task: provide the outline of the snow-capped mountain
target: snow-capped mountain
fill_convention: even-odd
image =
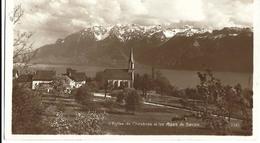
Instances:
[[[135,49],[135,62],[143,65],[154,66],[162,68],[189,69],[195,70],[200,69],[202,65],[207,65],[217,70],[230,71],[228,70],[241,71],[251,71],[252,69],[253,33],[251,28],[225,28],[218,30],[213,30],[201,28],[196,28],[187,25],[182,27],[175,28],[174,26],[157,25],[153,26],[142,26],[134,24],[128,25],[118,25],[105,27],[103,26],[96,26],[88,27],[78,32],[73,33],[62,39],[58,39],[55,43],[43,46],[36,51],[35,56],[32,61],[32,63],[65,64],[76,64],[100,66],[104,66],[121,67],[126,66],[130,47]]]
[[[160,41],[166,41],[171,38],[177,34],[185,35],[187,36],[191,36],[196,33],[202,33],[211,30],[194,28],[191,26],[187,26],[187,25],[182,28],[178,28],[162,26],[158,25],[152,26],[143,26],[135,24],[130,24],[126,25],[116,24],[118,25],[103,27],[105,26],[94,26],[86,28],[85,29],[81,31],[81,38],[86,39],[84,38],[92,39],[96,41],[104,40],[105,38],[110,37],[108,36],[119,38],[117,39],[121,41],[119,42],[125,42],[130,40],[147,38],[151,38],[154,34],[158,35],[156,36],[162,40]],[[161,37],[158,37],[159,34],[161,34]]]

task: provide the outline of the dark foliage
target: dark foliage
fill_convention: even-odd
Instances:
[[[76,91],[73,91],[74,96],[77,102],[82,103],[80,104],[84,105],[85,110],[96,110],[98,106],[94,101],[93,103],[93,95],[91,93],[91,89],[90,91],[89,87],[85,86],[83,86],[77,89],[74,90]]]
[[[43,125],[41,121],[41,114],[43,111],[43,107],[41,101],[41,97],[40,93],[37,93],[37,91],[32,91],[32,90],[28,88],[24,88],[24,87],[15,83],[13,84],[12,105],[12,133],[15,134],[39,134],[44,131]]]
[[[124,91],[126,92],[125,107],[127,112],[131,112],[134,113],[138,108],[141,104],[141,98],[138,94],[136,90],[132,90],[131,89]]]
[[[147,92],[153,90],[160,94],[165,95],[171,95],[173,93],[174,89],[174,88],[166,77],[164,77],[160,71],[157,71],[154,75],[144,74],[143,75],[137,74],[135,76],[135,80],[134,85],[135,89],[140,90],[144,93],[143,94],[142,96],[145,97],[147,96]]]
[[[197,91],[202,97],[203,102],[203,106],[201,118],[207,123],[207,127],[220,130],[224,133],[228,133],[227,129],[230,122],[231,116],[235,116],[243,119],[242,127],[250,132],[252,131],[252,111],[250,103],[251,95],[247,95],[250,99],[245,98],[246,94],[242,92],[242,88],[240,84],[235,85],[237,86],[232,87],[228,85],[222,85],[221,81],[215,78],[213,74],[210,70],[206,70],[206,71],[202,73],[198,72],[198,76],[200,79],[200,83],[197,87]],[[213,117],[213,114],[217,115],[217,117]],[[253,92],[245,92],[250,94]],[[217,107],[212,109],[212,106]],[[242,114],[238,113],[242,112]],[[228,119],[225,118],[228,117]]]

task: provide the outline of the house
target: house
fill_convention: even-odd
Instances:
[[[130,53],[129,59],[128,68],[124,69],[105,69],[104,72],[105,78],[108,84],[112,85],[114,89],[115,88],[119,88],[121,87],[125,88],[125,87],[129,88],[133,88],[134,78],[134,70],[135,72],[134,65],[133,48],[131,48]]]
[[[48,92],[51,88],[50,83],[52,83],[55,77],[56,73],[55,71],[41,70],[39,70],[33,75],[32,80],[32,89],[36,89],[38,87],[43,87],[47,88]]]
[[[73,88],[78,88],[85,84],[86,84],[86,74],[83,72],[77,72],[77,71],[70,68],[67,68],[66,75],[67,79],[69,82],[70,87]]]

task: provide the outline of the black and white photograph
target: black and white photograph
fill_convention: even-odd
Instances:
[[[254,14],[256,0],[92,0],[14,0],[10,3],[6,0],[5,27],[5,77],[4,86],[5,92],[3,96],[6,115],[10,115],[5,126],[11,135],[77,135],[133,135],[137,136],[150,135],[159,136],[163,135],[212,136],[253,137],[254,124],[255,94],[254,88],[255,76],[254,52],[256,48],[254,44],[255,38]]]

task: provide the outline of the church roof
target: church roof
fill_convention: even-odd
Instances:
[[[105,78],[108,80],[131,80],[131,73],[128,72],[128,69],[105,69],[104,74],[105,74]]]

